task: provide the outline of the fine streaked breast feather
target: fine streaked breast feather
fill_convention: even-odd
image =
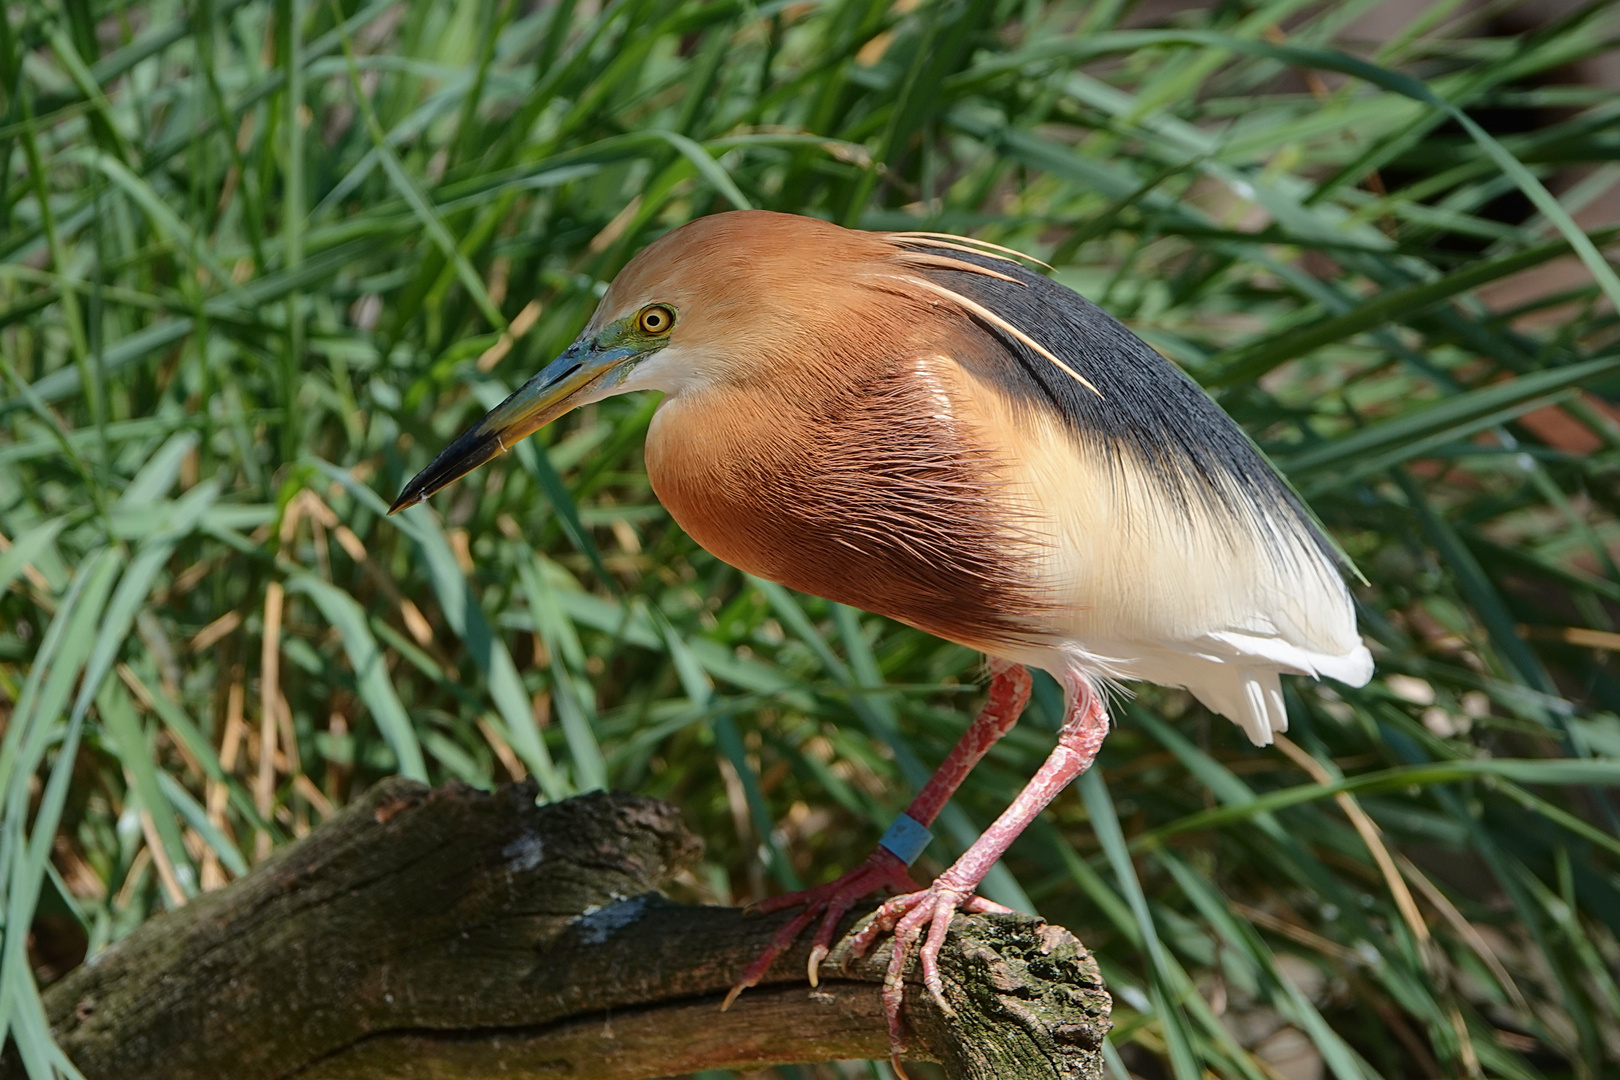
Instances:
[[[661,500],[686,531],[717,556],[743,569],[800,590],[888,615],[943,637],[984,650],[1009,641],[1035,644],[1050,623],[1037,565],[1045,550],[1019,519],[1004,512],[1005,468],[996,447],[963,437],[958,367],[944,356],[876,360],[852,386],[790,401],[737,391],[668,398],[655,417],[647,445],[649,475]]]

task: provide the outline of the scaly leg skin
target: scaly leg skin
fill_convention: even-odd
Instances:
[[[828,953],[839,922],[860,899],[886,888],[904,893],[917,894],[921,887],[909,876],[905,862],[881,845],[857,868],[834,881],[811,889],[771,898],[755,906],[755,911],[765,914],[802,906],[802,911],[780,929],[728,993],[721,1010],[729,1008],[743,990],[758,983],[773,962],[813,922],[820,919],[806,969],[811,986],[818,985],[820,963]],[[997,740],[1014,725],[1029,699],[1033,682],[1027,668],[992,659],[992,679],[986,703],[952,751],[906,810],[906,814],[923,826],[930,825],[970,771]],[[978,897],[964,898],[968,910],[1006,912],[1005,908]]]
[[[966,908],[975,888],[1021,832],[1073,780],[1092,764],[1108,729],[1108,719],[1101,698],[1088,680],[1077,676],[1067,720],[1059,734],[1057,746],[1028,785],[988,830],[931,887],[887,900],[851,941],[851,952],[863,956],[883,933],[894,931],[893,952],[884,982],[883,999],[896,1067],[905,1043],[901,1014],[907,956],[926,926],[927,934],[919,953],[923,982],[943,1012],[951,1011],[944,997],[938,959],[955,912]]]

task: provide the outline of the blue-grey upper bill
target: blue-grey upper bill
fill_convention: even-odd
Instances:
[[[479,466],[504,453],[523,438],[570,410],[579,394],[605,376],[635,353],[631,348],[615,348],[598,351],[593,342],[576,342],[553,362],[460,435],[407,484],[390,509],[390,515],[421,501]]]

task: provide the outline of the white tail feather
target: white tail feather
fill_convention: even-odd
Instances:
[[[1187,687],[1201,703],[1237,723],[1256,746],[1264,746],[1272,744],[1275,733],[1287,731],[1288,720],[1277,671],[1267,668],[1211,665],[1206,679]]]
[[[1043,667],[1061,679],[1075,671],[1094,681],[1144,680],[1162,685],[1186,687],[1203,705],[1237,723],[1256,746],[1271,745],[1276,734],[1288,730],[1288,719],[1279,677],[1282,673],[1331,678],[1351,686],[1363,686],[1371,677],[1373,662],[1369,651],[1359,641],[1342,656],[1310,651],[1275,637],[1220,631],[1174,647],[1145,647],[1114,641],[1095,643],[1089,649],[1073,642],[1026,656],[1024,661]]]
[[[1364,686],[1370,679],[1373,669],[1373,660],[1365,645],[1358,644],[1350,651],[1340,655],[1330,655],[1304,648],[1278,637],[1227,631],[1208,633],[1207,638],[1224,646],[1237,655],[1270,661],[1280,670],[1319,677],[1326,676],[1354,687]]]

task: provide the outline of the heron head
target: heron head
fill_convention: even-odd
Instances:
[[[466,430],[405,486],[390,513],[411,506],[514,446],[517,442],[578,406],[642,388],[668,392],[724,380],[765,356],[792,353],[791,344],[826,306],[814,302],[794,281],[839,279],[834,264],[849,256],[849,249],[876,242],[866,235],[815,220],[760,211],[743,211],[702,218],[668,234],[639,253],[615,278],[587,326],[573,343],[511,395]]]

